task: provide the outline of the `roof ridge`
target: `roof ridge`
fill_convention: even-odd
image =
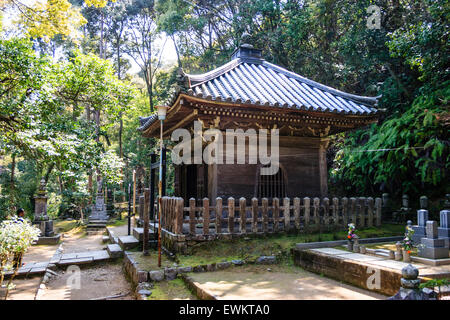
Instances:
[[[234,59],[227,63],[221,66],[206,73],[200,74],[199,75],[187,74],[186,75],[189,79],[191,84],[191,88],[195,86],[200,85],[212,79],[216,78],[229,71],[237,67],[244,62],[241,58],[236,58],[238,59]],[[196,82],[193,85],[192,82]]]
[[[334,88],[309,79],[289,70],[266,61],[265,60],[262,64],[267,67],[291,77],[292,77],[300,81],[317,88],[334,94],[348,99],[354,100],[360,103],[367,103],[372,106],[376,105],[377,101],[381,96],[374,97],[362,96],[349,93],[339,90]]]

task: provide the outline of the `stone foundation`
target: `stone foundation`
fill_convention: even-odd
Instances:
[[[343,259],[307,250],[293,249],[292,251],[294,260],[294,264],[314,273],[322,274],[333,279],[347,283],[368,290],[374,291],[382,294],[391,296],[396,294],[400,285],[401,273],[390,270],[384,269],[382,267],[378,268],[380,271],[380,289],[367,287],[368,279],[373,273],[368,271],[368,266],[357,262]]]

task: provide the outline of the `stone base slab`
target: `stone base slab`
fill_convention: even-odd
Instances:
[[[57,234],[57,235],[50,237],[39,237],[35,244],[38,245],[57,245],[59,242],[61,238],[61,234]]]

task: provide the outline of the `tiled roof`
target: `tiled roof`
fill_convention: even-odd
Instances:
[[[354,115],[372,115],[376,113],[377,98],[354,95],[323,85],[268,62],[260,57],[260,50],[250,48],[240,47],[233,56],[233,60],[226,64],[205,74],[197,75],[186,75],[189,80],[190,87],[185,93],[191,96],[214,101],[224,101],[232,103],[246,104],[321,112]],[[142,124],[141,130],[145,130],[155,120],[150,118]]]

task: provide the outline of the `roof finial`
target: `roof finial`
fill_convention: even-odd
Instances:
[[[245,31],[242,35],[240,41],[240,46],[242,47],[253,48],[253,45],[250,44],[251,39],[251,35],[247,32]]]

